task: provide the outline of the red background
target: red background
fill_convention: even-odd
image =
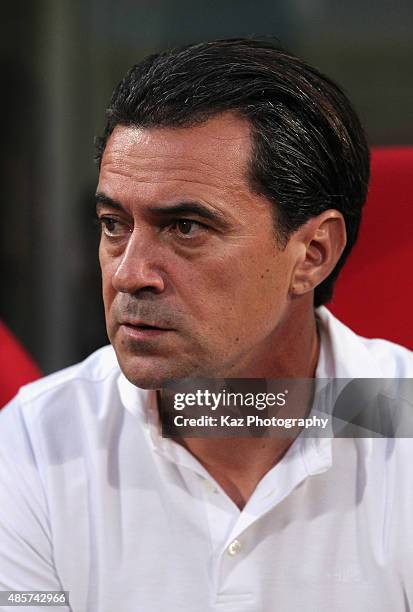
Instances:
[[[334,297],[329,307],[341,320],[359,334],[369,337],[378,337],[388,339],[413,349],[413,147],[400,147],[398,148],[377,148],[372,151],[372,174],[369,193],[358,242],[354,248],[338,280]]]

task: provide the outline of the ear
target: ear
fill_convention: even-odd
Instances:
[[[299,255],[291,277],[290,295],[297,296],[305,294],[315,289],[334,269],[345,247],[347,238],[344,218],[340,212],[334,209],[330,209],[312,218],[295,232],[292,237],[297,246]]]

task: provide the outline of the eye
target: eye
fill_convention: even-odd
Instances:
[[[207,229],[204,225],[196,221],[188,219],[178,219],[171,225],[172,229],[176,231],[178,235],[188,237],[196,236],[194,234],[198,234],[200,230]]]
[[[119,237],[128,234],[132,231],[125,223],[113,217],[105,216],[101,216],[99,220],[103,234],[108,237]]]

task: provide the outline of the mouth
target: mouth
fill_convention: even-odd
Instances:
[[[121,324],[121,328],[124,334],[131,338],[138,340],[142,339],[147,340],[147,339],[166,334],[175,330],[168,328],[166,328],[141,322],[133,323],[125,322]]]

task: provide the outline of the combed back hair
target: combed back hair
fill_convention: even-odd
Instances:
[[[366,198],[369,175],[369,149],[358,118],[349,101],[342,91],[333,81],[305,62],[268,40],[244,39],[228,39],[191,45],[149,56],[131,69],[115,89],[106,115],[107,120],[103,135],[95,141],[99,166],[109,136],[117,125],[146,128],[161,127],[187,127],[201,123],[222,112],[233,112],[249,121],[252,135],[252,153],[247,171],[251,191],[267,198],[273,206],[275,231],[281,247],[285,247],[291,234],[309,219],[330,208],[340,211],[345,219],[347,238],[345,250],[332,273],[314,291],[315,308],[331,300],[334,283],[357,238],[362,208]]]

